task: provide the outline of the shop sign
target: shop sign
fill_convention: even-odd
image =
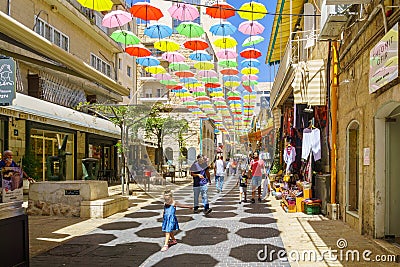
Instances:
[[[2,201],[3,203],[16,201],[22,201],[23,199],[23,179],[22,172],[21,168],[17,167],[3,167],[1,172],[2,182]]]
[[[0,105],[3,106],[11,105],[16,96],[16,64],[14,60],[10,58],[0,58]]]
[[[373,48],[370,52],[370,61],[369,84],[369,93],[372,94],[385,85],[398,77],[398,23],[396,23],[394,27],[388,32],[385,35]]]

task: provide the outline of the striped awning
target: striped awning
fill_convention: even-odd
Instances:
[[[319,59],[317,60],[310,60],[306,62],[302,61],[298,63],[295,69],[295,75],[294,79],[292,83],[294,99],[294,104],[307,104],[311,106],[315,106],[326,105],[326,83],[325,68],[325,64],[323,59]]]
[[[302,14],[304,5],[308,0],[278,0],[277,2],[275,15],[269,44],[268,51],[266,58],[266,63],[269,64],[279,63],[285,52],[286,45],[289,39],[290,29],[294,29],[296,24],[300,23],[301,19],[301,16],[295,16]],[[290,14],[294,14],[292,17],[292,21],[290,26]],[[290,2],[292,2],[292,7],[290,10]]]

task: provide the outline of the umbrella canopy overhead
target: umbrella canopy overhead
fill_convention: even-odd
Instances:
[[[160,74],[167,73],[167,72],[164,67],[163,67],[159,65],[160,66],[150,66],[145,68],[146,71],[153,74]]]
[[[246,75],[255,74],[259,73],[259,70],[257,68],[251,67],[246,67],[248,68],[243,68],[241,71],[241,73]]]
[[[162,57],[163,59],[168,61],[169,62],[181,62],[185,61],[186,58],[180,53],[178,52],[166,52],[162,54]]]
[[[238,65],[239,64],[235,61],[233,60],[222,60],[224,61],[219,61],[218,64],[220,66],[228,68],[237,67]]]
[[[260,50],[252,48],[248,48],[246,49],[241,52],[240,51],[240,56],[244,58],[257,58],[261,56],[262,55],[260,51]]]
[[[257,67],[261,65],[260,61],[256,59],[250,58],[252,59],[248,59],[241,61],[240,65],[242,68],[249,67]]]
[[[200,15],[197,8],[195,6],[185,3],[174,3],[168,10],[169,14],[170,12],[171,17],[177,19],[181,21],[192,21],[199,17]]]
[[[168,73],[161,73],[157,74],[152,74],[152,76],[158,80],[168,80],[172,79],[172,76]]]
[[[146,66],[156,66],[160,64],[160,61],[156,58],[152,56],[147,56],[149,57],[141,57],[136,59],[136,61],[139,65]]]
[[[233,68],[228,68],[220,70],[220,73],[224,75],[235,75],[239,73],[239,71],[237,69]]]
[[[244,34],[249,35],[255,35],[260,34],[264,31],[265,27],[263,25],[256,21],[243,21],[239,26],[238,30]]]
[[[252,1],[243,4],[238,12],[239,16],[243,19],[250,20],[259,20],[263,18],[264,18],[268,11],[267,11],[266,7],[262,4],[257,2]]]
[[[195,62],[194,66],[196,69],[203,70],[209,70],[214,69],[214,63],[206,61],[201,61],[196,63]]]
[[[132,32],[125,30],[115,30],[110,36],[114,41],[128,45],[135,45],[140,43],[140,39]]]
[[[260,36],[251,36],[247,38],[243,41],[242,46],[245,47],[254,45],[260,43],[264,41],[264,37]]]
[[[132,21],[132,15],[128,12],[121,10],[115,10],[108,13],[106,14],[102,20],[102,26],[109,28],[120,27]]]
[[[218,74],[213,70],[200,70],[198,73],[199,76],[202,77],[218,77]],[[217,81],[218,83],[218,80]]]
[[[175,72],[175,75],[181,78],[184,78],[193,77],[196,75],[193,72],[189,71],[177,71],[179,72]],[[193,81],[196,82],[197,82],[197,80]],[[181,81],[184,82],[186,81]]]
[[[216,45],[216,46],[224,49],[228,48],[232,48],[236,46],[237,45],[237,41],[234,38],[230,37],[224,37],[217,39],[214,41],[214,45]]]
[[[169,68],[174,71],[181,71],[190,70],[190,66],[186,63],[182,62],[174,62],[169,65]]]
[[[204,50],[209,47],[209,46],[207,42],[201,39],[196,38],[187,41],[183,44],[185,48],[195,51],[200,50]]]
[[[110,0],[78,0],[79,3],[83,6],[87,8],[92,9],[98,11],[107,11],[111,10],[113,6],[113,2]]]
[[[234,7],[228,4],[224,3],[225,4],[214,4],[206,9],[206,14],[213,18],[219,18],[226,19],[235,15],[235,12]]]
[[[163,17],[163,14],[160,9],[153,5],[149,3],[145,2],[137,2],[130,8],[130,12],[133,16],[141,19],[146,21],[153,20],[158,20]]]
[[[144,46],[140,44],[138,45],[134,45],[126,47],[125,50],[129,55],[139,57],[146,57],[151,55],[152,54],[150,50],[144,47]]]
[[[210,55],[205,51],[196,51],[192,53],[189,56],[190,59],[197,61],[210,61],[212,59],[211,55]]]
[[[236,51],[232,49],[223,49],[225,50],[221,50],[216,53],[217,57],[221,59],[233,59],[238,57],[236,56],[238,56]]]
[[[182,22],[176,27],[176,31],[180,34],[190,38],[197,37],[199,37],[205,33],[205,32],[202,26],[201,27],[198,23],[192,22]]]
[[[172,28],[165,24],[157,23],[158,24],[153,24],[148,26],[144,31],[144,34],[147,36],[151,38],[158,38],[160,39],[171,36],[173,31]]]
[[[155,48],[161,51],[168,52],[172,52],[180,49],[180,45],[176,42],[171,40],[160,40],[154,43],[154,48]]]
[[[236,32],[237,28],[235,26],[228,22],[221,22],[221,23],[211,26],[209,30],[212,34],[219,36],[227,36],[231,35]]]

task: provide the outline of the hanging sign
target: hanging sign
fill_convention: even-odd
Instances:
[[[0,106],[6,106],[11,105],[16,96],[16,64],[14,60],[10,58],[0,58]]]
[[[393,80],[398,77],[398,23],[396,23],[394,27],[389,31],[385,35],[370,51],[370,61],[369,84],[369,93],[371,94]]]

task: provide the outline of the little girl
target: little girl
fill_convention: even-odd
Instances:
[[[172,231],[177,230],[179,230],[179,226],[177,218],[175,214],[176,214],[176,207],[188,208],[192,209],[192,207],[190,206],[182,205],[174,201],[173,196],[173,194],[171,190],[166,190],[163,195],[164,197],[164,210],[162,226],[162,231],[165,232],[165,240],[164,245],[161,250],[163,252],[167,250],[168,250],[169,246],[171,246],[177,244],[177,241]]]

